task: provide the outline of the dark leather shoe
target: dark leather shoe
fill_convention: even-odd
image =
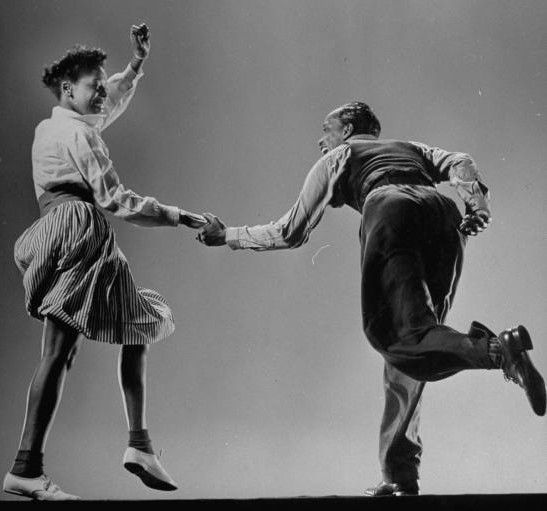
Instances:
[[[534,412],[540,416],[545,415],[546,409],[546,392],[544,380],[533,364],[527,352],[533,349],[532,341],[528,332],[524,326],[521,325],[501,332],[498,337],[502,354],[502,368],[506,380],[514,382],[523,388]]]
[[[507,381],[511,381],[523,388],[534,412],[541,417],[546,414],[546,392],[544,380],[533,364],[527,352],[533,349],[531,338],[526,328],[521,325],[503,331],[497,336],[485,326],[475,320],[471,325],[468,335],[475,338],[486,337],[498,339],[501,353],[501,368]]]
[[[376,486],[365,490],[365,496],[374,497],[384,497],[391,496],[389,497],[408,496],[416,496],[420,494],[418,481],[410,481],[402,483],[391,483],[383,481]]]

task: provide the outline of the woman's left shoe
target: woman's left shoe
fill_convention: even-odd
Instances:
[[[156,454],[149,454],[129,446],[125,452],[123,459],[123,464],[126,469],[140,478],[145,485],[153,489],[165,491],[172,491],[178,489],[177,483],[173,480],[161,465]]]
[[[66,493],[61,490],[58,485],[54,484],[49,477],[43,474],[35,478],[29,478],[17,476],[8,472],[5,476],[3,484],[3,490],[8,493],[30,498],[36,500],[51,501],[82,500],[79,496]]]

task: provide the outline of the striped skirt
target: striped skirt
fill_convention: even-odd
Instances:
[[[135,284],[127,260],[117,245],[112,227],[101,212],[94,205],[81,201],[68,201],[55,207],[29,227],[16,241],[14,252],[15,261],[23,276],[26,309],[30,315],[41,320],[48,316],[53,317],[76,330],[88,339],[112,344],[137,345],[154,343],[172,334],[175,328],[171,311],[164,298],[154,291],[139,287]]]

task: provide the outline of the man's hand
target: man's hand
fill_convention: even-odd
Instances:
[[[466,235],[476,236],[480,232],[481,232],[487,228],[491,221],[491,217],[488,212],[483,210],[479,210],[479,211],[465,215],[459,227],[460,232]]]
[[[490,196],[488,188],[478,177],[471,181],[465,181],[456,173],[451,178],[451,184],[456,187],[456,191],[465,204],[465,215],[459,226],[459,230],[462,234],[467,235],[475,236],[480,232],[487,228],[491,221],[490,204]]]
[[[200,228],[208,224],[208,222],[202,215],[196,214],[179,208],[179,224],[184,225],[191,228],[196,229]]]
[[[150,50],[150,31],[148,27],[145,23],[138,25],[132,25],[130,35],[130,39],[132,43],[134,56],[138,59],[144,60],[149,56]]]
[[[209,213],[203,213],[208,223],[198,235],[197,239],[202,243],[208,246],[221,246],[226,244],[226,225],[217,217]]]

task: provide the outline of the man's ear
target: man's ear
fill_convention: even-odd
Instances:
[[[352,123],[351,122],[346,124],[345,124],[343,128],[343,134],[344,140],[351,136],[354,130],[354,127]]]

